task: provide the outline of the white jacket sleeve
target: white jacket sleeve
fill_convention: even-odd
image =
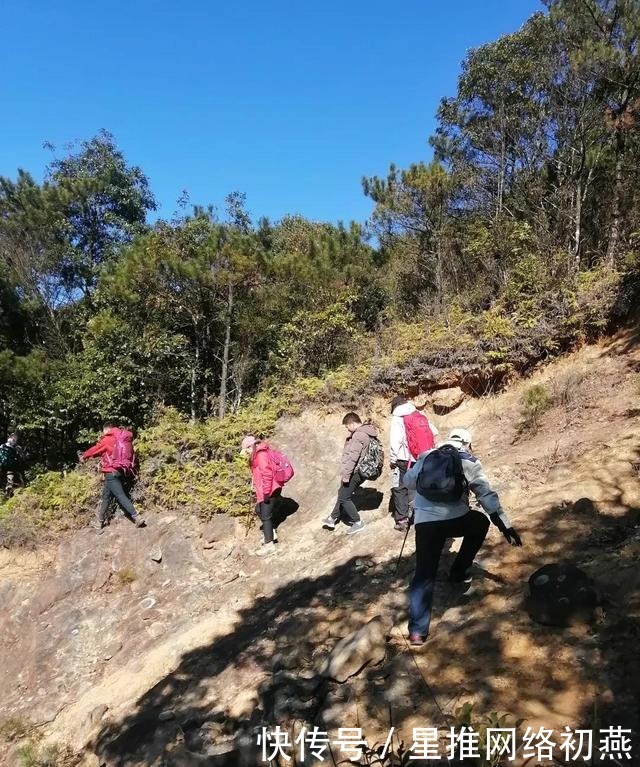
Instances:
[[[406,442],[406,437],[404,423],[401,417],[393,416],[391,420],[390,433],[390,462],[395,463],[398,459],[399,455],[402,451],[402,447]]]
[[[498,494],[492,488],[480,462],[478,459],[473,458],[472,460],[464,459],[462,461],[463,469],[470,489],[474,494],[482,507],[489,515],[497,514],[508,529],[511,527],[511,523],[502,508]]]

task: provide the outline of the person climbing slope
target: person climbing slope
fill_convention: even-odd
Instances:
[[[23,486],[26,484],[23,470],[22,452],[18,444],[18,438],[17,434],[11,434],[7,439],[6,443],[0,446],[0,491],[3,491],[6,497],[10,498],[13,496],[16,486]]]
[[[146,523],[144,519],[137,513],[125,487],[133,476],[135,461],[135,455],[133,447],[133,435],[130,431],[116,426],[109,422],[104,425],[101,439],[93,446],[80,455],[80,460],[83,464],[88,459],[99,456],[101,460],[101,471],[103,475],[103,485],[101,503],[96,524],[97,533],[102,532],[106,524],[107,512],[111,498],[115,499],[127,516],[135,523],[136,527],[144,527]]]
[[[337,524],[343,511],[349,525],[347,535],[353,535],[363,530],[364,524],[352,499],[353,493],[365,480],[378,478],[382,469],[383,455],[376,428],[371,423],[363,424],[357,413],[349,412],[344,417],[342,422],[348,432],[343,449],[340,467],[341,482],[336,503],[332,512],[323,522],[323,529],[333,530]]]
[[[262,522],[264,540],[260,548],[254,553],[258,556],[268,556],[275,553],[275,544],[277,540],[277,534],[273,525],[274,512],[280,499],[282,488],[294,475],[293,467],[285,455],[272,448],[267,442],[248,434],[241,442],[241,452],[247,455],[252,476],[253,487],[256,497],[256,505],[255,512]]]
[[[449,440],[439,447],[425,453],[407,473],[403,482],[407,488],[416,491],[414,504],[415,512],[416,563],[414,576],[410,585],[409,638],[410,644],[416,646],[424,644],[429,633],[435,579],[442,550],[447,538],[464,538],[448,577],[452,583],[469,583],[472,579],[470,568],[487,534],[491,519],[511,545],[521,546],[522,542],[501,506],[499,496],[491,487],[480,462],[472,453],[470,431],[459,427],[451,432]],[[473,492],[481,506],[489,516],[469,508],[469,489]]]
[[[391,402],[392,415],[389,438],[390,446],[390,466],[392,473],[391,506],[396,530],[406,532],[410,523],[411,515],[410,507],[414,496],[403,484],[405,474],[423,452],[434,447],[438,430],[414,404],[403,396],[397,395]]]

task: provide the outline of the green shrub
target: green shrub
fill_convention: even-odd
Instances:
[[[20,767],[62,767],[67,761],[67,755],[64,750],[55,744],[41,745],[35,741],[31,740],[19,747],[17,753]]]
[[[118,581],[122,586],[128,585],[132,583],[137,579],[137,575],[134,569],[130,566],[126,566],[117,572]]]
[[[28,722],[19,717],[10,717],[0,722],[0,740],[8,742],[13,742],[22,739],[27,735],[31,728]]]
[[[553,406],[553,399],[542,384],[536,384],[528,389],[525,393],[522,399],[521,420],[519,426],[519,432],[534,432],[538,429],[541,416]]]
[[[469,760],[465,760],[465,764],[472,764],[476,767],[497,767],[504,762],[504,757],[499,754],[488,755],[487,745],[488,741],[488,730],[513,729],[518,732],[523,720],[516,721],[513,716],[506,713],[493,712],[483,715],[475,715],[473,704],[466,703],[454,711],[454,722],[453,726],[458,732],[462,728],[471,728],[478,734],[477,749],[480,756]]]

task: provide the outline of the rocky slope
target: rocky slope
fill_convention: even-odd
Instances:
[[[0,722],[12,717],[30,724],[33,737],[68,745],[70,761],[118,766],[252,763],[250,749],[244,748],[262,722],[319,722],[331,729],[361,724],[370,742],[384,741],[391,717],[400,740],[411,743],[411,727],[445,725],[464,702],[472,703],[477,716],[503,711],[533,727],[638,725],[636,644],[640,625],[639,557],[640,463],[640,352],[632,335],[626,334],[606,343],[586,347],[500,394],[476,399],[450,392],[438,395],[436,422],[442,430],[459,424],[473,429],[475,446],[526,544],[522,549],[510,549],[493,527],[478,560],[475,583],[466,594],[439,583],[432,637],[420,652],[411,652],[405,641],[406,588],[412,565],[413,543],[410,537],[398,564],[402,536],[393,530],[388,511],[388,477],[363,490],[359,500],[367,530],[351,539],[342,527],[331,533],[319,528],[334,499],[338,455],[342,440],[341,413],[315,410],[282,422],[273,441],[293,459],[298,474],[287,488],[289,516],[279,525],[278,555],[265,561],[252,556],[260,535],[240,522],[222,519],[208,526],[174,515],[149,513],[149,528],[141,530],[118,518],[102,537],[87,529],[71,536],[55,549],[33,553],[3,552],[0,561]],[[577,565],[595,581],[602,605],[585,620],[563,628],[539,625],[524,609],[528,577],[542,564],[561,561]],[[543,385],[557,403],[542,417],[535,433],[518,434],[522,394],[533,382]],[[389,405],[373,401],[369,415],[386,431]],[[10,765],[18,760],[16,742],[0,743],[0,757]],[[356,640],[327,660],[339,640],[359,630]]]

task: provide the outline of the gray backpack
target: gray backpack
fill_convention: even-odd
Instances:
[[[376,480],[381,476],[384,465],[384,451],[380,440],[374,437],[370,437],[368,445],[358,463],[356,470],[367,480]]]

